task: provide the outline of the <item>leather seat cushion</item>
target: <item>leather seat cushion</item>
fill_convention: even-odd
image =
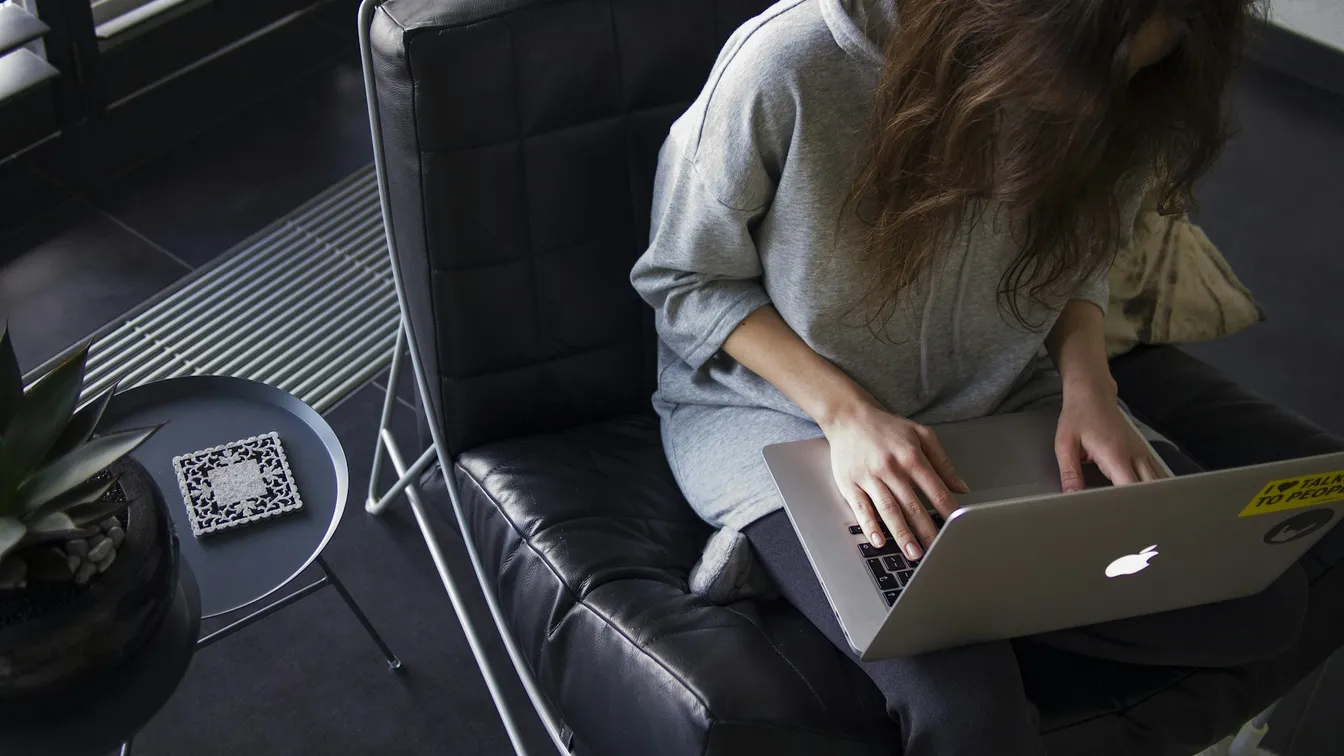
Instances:
[[[663,456],[656,417],[647,413],[557,433],[492,444],[462,455],[455,470],[474,539],[516,636],[546,692],[561,709],[571,727],[599,753],[715,753],[732,727],[773,731],[785,753],[808,752],[821,737],[829,753],[888,753],[895,733],[877,690],[862,672],[784,601],[756,599],[718,607],[688,592],[687,577],[711,531],[685,504]],[[1031,659],[1028,694],[1042,707],[1042,730],[1088,729],[1098,717],[1131,706],[1181,678],[1180,670],[1128,667],[1043,651]],[[1074,731],[1067,739],[1088,742],[1085,733]],[[748,738],[755,747],[763,743],[759,730]]]
[[[650,412],[551,434],[491,444],[460,456],[455,471],[473,537],[518,642],[546,691],[578,736],[596,753],[711,753],[740,738],[757,746],[777,738],[784,753],[801,753],[824,744],[830,753],[886,753],[894,733],[876,688],[793,609],[780,601],[749,601],[718,607],[689,592],[686,579],[711,531],[684,503],[663,455],[656,418]]]

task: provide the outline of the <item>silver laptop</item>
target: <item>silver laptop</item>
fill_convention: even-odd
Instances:
[[[910,564],[890,537],[880,550],[868,543],[834,483],[825,439],[766,446],[763,456],[812,565],[852,647],[866,661],[1050,631],[1246,596],[1265,589],[1335,524],[1344,505],[1344,452],[1119,487],[1103,485],[1062,495],[1053,445],[1057,416],[1046,413],[1022,413],[937,426],[938,438],[973,493],[956,496],[962,506],[948,519],[922,560]],[[1094,470],[1089,480],[1104,482]]]

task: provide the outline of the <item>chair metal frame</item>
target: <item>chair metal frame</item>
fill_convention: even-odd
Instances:
[[[434,418],[422,359],[414,347],[415,339],[404,283],[398,263],[388,189],[381,125],[373,72],[370,28],[374,12],[385,0],[361,0],[358,16],[358,34],[382,216],[402,323],[395,340],[372,465],[366,511],[377,517],[398,496],[404,493],[512,745],[519,756],[539,752],[525,741],[519,723],[505,696],[484,647],[480,629],[463,602],[463,576],[455,575],[444,557],[443,548],[435,532],[416,480],[433,465],[437,463],[449,496],[457,528],[493,621],[494,629],[504,645],[517,676],[554,747],[561,755],[570,753],[574,736],[544,694],[517,644],[488,581],[478,552],[472,541],[457,482],[452,473],[453,457]],[[432,443],[408,466],[389,428],[404,354],[409,354],[417,394],[426,417]],[[1253,756],[1267,730],[1274,704],[1239,729],[1226,752],[1227,756]],[[398,478],[384,493],[378,493],[384,453]]]
[[[418,476],[437,463],[445,484],[458,529],[479,588],[488,607],[494,627],[507,652],[516,673],[555,750],[566,755],[572,746],[572,734],[543,692],[517,644],[488,580],[478,552],[472,541],[457,482],[452,474],[453,460],[438,423],[434,421],[427,380],[421,356],[417,353],[404,282],[398,263],[389,196],[380,117],[374,77],[370,30],[374,12],[383,0],[362,0],[358,14],[358,34],[382,216],[402,323],[394,345],[371,474],[366,511],[378,516],[398,494],[405,494],[428,549],[514,750],[521,756],[543,752],[527,742],[486,653],[481,630],[463,602],[463,589],[471,583],[450,568],[417,484]],[[427,415],[432,444],[408,466],[389,428],[404,352],[408,352],[418,395]],[[398,478],[384,494],[377,493],[384,452]]]

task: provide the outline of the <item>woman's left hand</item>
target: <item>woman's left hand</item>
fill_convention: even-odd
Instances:
[[[1150,447],[1119,407],[1114,395],[1108,391],[1066,390],[1056,436],[1055,449],[1061,473],[1062,488],[1066,493],[1086,488],[1081,465],[1088,462],[1094,463],[1113,484],[1118,485],[1158,479],[1160,467],[1151,456]]]

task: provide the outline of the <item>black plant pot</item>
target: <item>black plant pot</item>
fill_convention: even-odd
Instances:
[[[38,616],[0,628],[0,721],[43,715],[80,705],[100,688],[99,680],[138,653],[160,625],[176,591],[179,562],[178,542],[162,495],[144,468],[128,456],[111,467],[130,504],[126,512],[125,537],[112,566],[58,606]],[[0,602],[20,600],[19,591],[0,591]]]

